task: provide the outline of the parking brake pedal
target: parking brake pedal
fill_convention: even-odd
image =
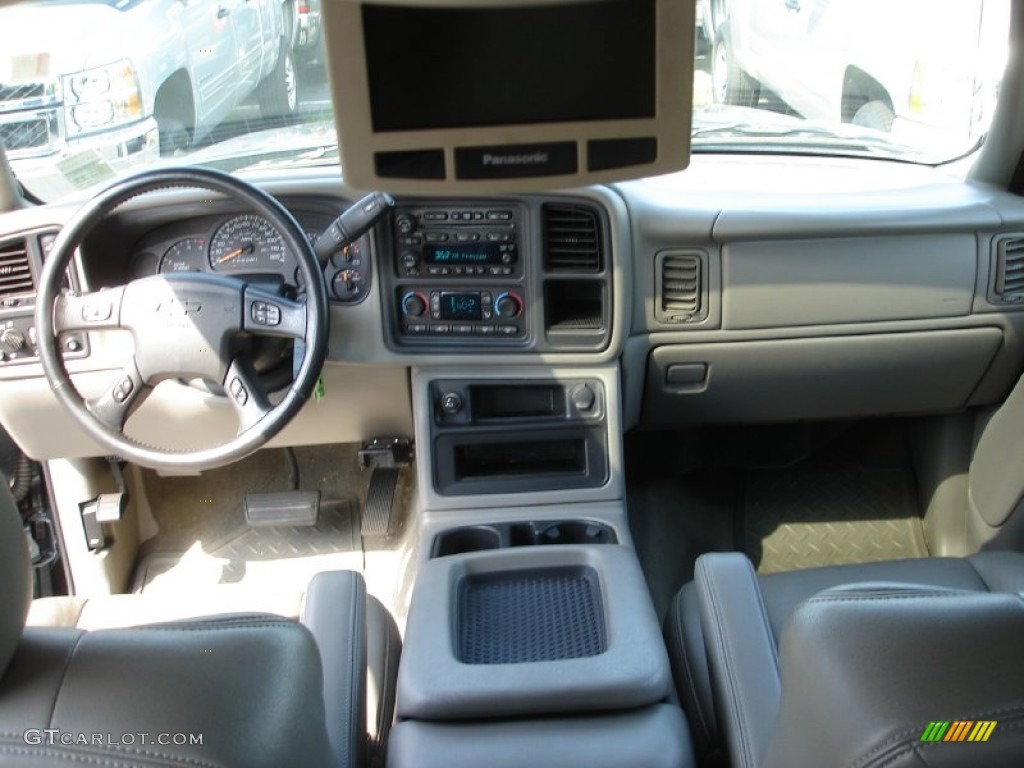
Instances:
[[[386,536],[390,533],[391,527],[395,491],[400,468],[411,464],[414,456],[412,442],[409,438],[391,437],[387,438],[376,438],[363,443],[358,455],[360,468],[372,470],[366,501],[361,520],[361,533],[363,537],[373,537]]]
[[[289,491],[270,493],[250,493],[245,496],[243,504],[247,525],[255,527],[288,526],[314,526],[318,521],[320,502],[320,491]]]

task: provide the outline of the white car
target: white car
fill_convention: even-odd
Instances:
[[[758,107],[763,88],[773,92],[794,111],[807,118],[850,123],[942,145],[962,141],[963,135],[980,136],[987,130],[1007,52],[1005,32],[1009,9],[1007,0],[959,0],[886,2],[881,0],[703,0],[704,33],[714,41],[711,64],[714,98],[720,103]]]

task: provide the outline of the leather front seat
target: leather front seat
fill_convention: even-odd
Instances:
[[[368,601],[360,574],[330,571],[316,576],[306,596],[302,623],[276,615],[255,613],[229,614],[125,628],[88,631],[73,627],[85,608],[81,601],[51,601],[46,612],[69,626],[25,627],[31,601],[30,565],[24,532],[6,483],[0,483],[0,765],[28,767],[59,765],[228,767],[330,766],[334,768],[364,765],[367,759],[366,696],[367,624],[371,625],[375,653],[396,666],[397,630],[378,604]],[[393,670],[376,683],[381,701],[379,731],[387,732],[393,699]]]
[[[752,768],[845,765],[925,766],[1018,765],[1024,750],[1024,644],[1024,553],[986,552],[967,558],[929,558],[810,569],[757,577],[749,560],[741,553],[713,553],[698,558],[694,580],[676,595],[664,627],[677,688],[688,716],[700,764]],[[930,722],[999,722],[988,744],[976,745],[921,742]]]

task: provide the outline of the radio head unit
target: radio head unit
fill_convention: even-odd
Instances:
[[[521,277],[520,249],[523,215],[518,205],[511,203],[500,208],[462,207],[431,205],[399,208],[393,220],[393,234],[397,255],[396,272],[399,277],[493,277],[505,279]]]

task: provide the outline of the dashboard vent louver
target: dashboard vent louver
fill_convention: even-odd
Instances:
[[[1017,238],[1004,240],[999,243],[997,251],[997,267],[995,293],[1002,301],[1015,303],[1024,302],[1024,239]]]
[[[658,273],[658,315],[660,320],[671,323],[683,323],[691,321],[699,315],[702,308],[702,257],[695,253],[668,253],[660,255],[660,263]]]
[[[546,270],[550,272],[595,273],[602,270],[600,234],[597,213],[592,209],[577,205],[545,204],[543,208],[544,260]]]
[[[16,240],[0,244],[0,298],[33,292],[34,285],[30,267],[27,246],[25,240]]]

